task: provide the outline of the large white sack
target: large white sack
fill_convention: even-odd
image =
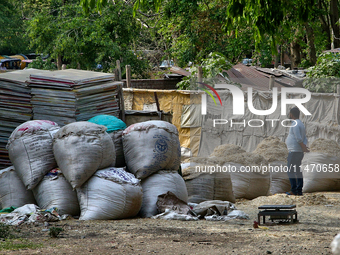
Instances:
[[[145,122],[134,124],[125,129],[123,133],[123,141],[124,153],[128,171],[132,172],[137,178],[142,179],[160,170],[178,170],[180,165],[180,159],[181,153],[177,127],[165,121],[149,121]]]
[[[253,199],[261,196],[265,196],[269,194],[270,188],[270,172],[251,172],[251,170],[247,171],[253,166],[243,166],[239,164],[235,163],[226,163],[226,165],[231,166],[235,170],[230,173],[231,176],[233,192],[236,199],[241,198],[249,199]],[[253,170],[256,171],[258,170]]]
[[[314,192],[329,191],[336,191],[340,190],[340,158],[335,156],[314,152],[305,153],[302,162],[301,169],[303,173],[304,184],[303,188],[303,192],[308,193]]]
[[[187,203],[188,199],[188,195],[185,183],[182,177],[178,173],[177,171],[166,171],[162,170],[142,180],[143,196],[143,201],[142,206],[139,214],[143,217],[151,217],[158,214],[157,204],[158,196],[166,193],[169,191],[176,195],[180,199]]]
[[[220,200],[224,201],[235,202],[235,198],[233,192],[231,178],[229,172],[219,172],[209,173],[209,165],[205,165],[193,163],[192,165],[183,169],[182,170],[183,177],[187,188],[188,196],[188,202],[195,203],[200,203],[205,201],[214,200]]]
[[[122,141],[123,130],[117,130],[119,131],[114,131],[110,133],[109,134],[113,141],[114,142],[115,150],[116,157],[114,166],[117,167],[122,167],[126,166],[124,154],[123,147],[123,139]]]
[[[8,151],[11,162],[12,162],[19,177],[23,182],[27,189],[33,189],[45,175],[49,171],[57,166],[53,153],[52,144],[53,135],[58,131],[59,127],[56,123],[46,120],[34,120],[23,123],[14,130],[9,138],[7,146]]]
[[[115,151],[114,144],[110,136],[106,131],[107,127],[84,121],[79,122],[75,122],[62,127],[55,135],[53,142],[53,150],[58,166],[73,188],[78,188],[92,176],[98,169],[102,169],[108,167],[112,164],[114,164],[115,158]]]
[[[33,194],[31,190],[26,190],[24,185],[20,179],[15,171],[13,166],[0,170],[0,204],[3,208],[12,207],[10,206],[16,207],[20,207],[26,204],[36,204]]]
[[[284,171],[284,167],[285,169],[287,165],[287,162],[283,161],[273,161],[275,162],[270,162],[269,165],[270,166],[272,170],[270,173],[271,181],[271,185],[270,190],[271,194],[285,193],[290,191],[291,189],[291,185],[289,180],[288,173]]]
[[[48,209],[54,207],[58,209],[58,214],[69,214],[75,216],[79,215],[80,211],[76,191],[72,189],[71,185],[69,183],[65,178],[59,169],[54,169],[48,173],[38,185],[33,189],[33,193],[39,207],[43,209]]]
[[[111,167],[101,170],[99,170],[81,187],[77,189],[77,191],[81,212],[80,220],[109,220],[133,217],[137,215],[141,207],[143,194],[141,185],[140,184],[140,180],[136,179],[132,174],[125,171],[124,168],[116,168]]]

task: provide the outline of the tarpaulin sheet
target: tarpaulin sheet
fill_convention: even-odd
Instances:
[[[172,124],[176,126],[178,130],[181,147],[182,151],[190,151],[193,155],[197,155],[199,146],[201,126],[187,128],[181,127],[181,121],[183,114],[183,107],[187,106],[200,104],[201,100],[200,93],[202,92],[193,91],[171,90],[160,90],[142,89],[138,89],[126,88],[128,89],[123,89],[125,105],[125,110],[138,110],[142,111],[145,105],[150,105],[155,103],[154,91],[155,93],[156,91],[161,111],[168,112],[172,114]]]
[[[208,156],[213,152],[214,148],[222,144],[232,144],[239,145],[251,153],[263,139],[269,136],[277,136],[284,142],[289,132],[289,127],[284,127],[279,123],[289,117],[281,115],[281,97],[279,91],[278,102],[278,107],[272,114],[263,116],[255,115],[249,111],[246,100],[244,102],[245,112],[245,116],[233,115],[233,99],[229,90],[217,90],[221,98],[223,106],[217,105],[214,102],[208,95],[207,100],[207,115],[202,117],[202,128],[200,142],[199,156]],[[340,143],[339,110],[339,95],[328,93],[312,93],[311,99],[306,103],[303,104],[307,110],[312,114],[306,117],[301,111],[300,118],[306,128],[306,134],[310,145],[316,138],[325,138],[334,140]],[[272,104],[272,92],[253,92],[253,102],[255,109],[262,110],[271,108]],[[264,127],[250,127],[247,122],[252,119],[260,119],[264,121]],[[228,120],[229,123],[222,125],[214,125],[213,119],[221,119]],[[240,124],[230,125],[231,120],[235,122],[239,122],[246,121],[246,127]],[[302,95],[293,94],[289,94],[289,98],[298,98]],[[287,113],[295,105],[287,105]],[[272,125],[272,121],[265,121],[272,119],[280,119]],[[252,125],[259,125],[259,122],[253,122]],[[247,99],[247,93],[244,91],[245,99]]]

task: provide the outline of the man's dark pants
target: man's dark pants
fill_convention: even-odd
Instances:
[[[287,162],[288,171],[288,175],[291,185],[291,192],[295,194],[302,194],[303,182],[303,177],[300,166],[303,158],[304,154],[303,152],[289,152]]]

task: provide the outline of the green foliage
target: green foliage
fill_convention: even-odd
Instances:
[[[239,26],[240,23],[245,23],[247,27],[251,27],[254,31],[253,35],[257,48],[266,34],[271,38],[271,48],[273,53],[277,52],[276,46],[278,31],[284,24],[291,26],[287,20],[292,21],[297,21],[301,23],[308,21],[317,5],[315,0],[301,1],[292,1],[278,0],[274,1],[270,0],[256,1],[230,0],[228,5],[227,14],[227,26],[229,30],[233,30],[235,26]]]
[[[208,55],[208,57],[201,62],[202,69],[203,73],[204,82],[208,84],[214,85],[216,75],[220,74],[225,77],[227,76],[227,72],[232,66],[228,60],[220,53],[213,52]],[[198,84],[197,83],[197,71],[198,71],[197,67],[190,68],[191,75],[186,77],[180,82],[177,85],[178,89],[183,90],[190,90],[197,89]]]
[[[209,54],[207,58],[203,60],[201,65],[203,66],[203,77],[210,78],[214,78],[217,74],[221,73],[223,76],[227,76],[227,72],[226,71],[230,69],[232,66],[230,62],[221,54],[219,53],[213,52]]]
[[[56,70],[57,68],[55,64],[50,61],[52,60],[48,59],[44,61],[39,55],[33,62],[29,64],[29,67],[32,68],[47,70]]]
[[[48,54],[49,53],[53,59],[57,59],[59,55],[62,56],[63,63],[67,63],[69,67],[75,68],[80,64],[81,69],[94,70],[98,64],[102,64],[104,72],[112,71],[118,58],[121,62],[123,66],[130,63],[133,73],[137,72],[140,77],[144,77],[147,70],[147,65],[142,61],[131,51],[132,43],[139,33],[140,28],[136,20],[132,16],[132,6],[127,5],[121,0],[102,8],[101,14],[97,12],[90,12],[87,16],[83,11],[77,0],[70,0],[65,3],[61,0],[51,0],[50,5],[46,6],[40,6],[33,17],[28,23],[28,34],[31,40],[31,47],[36,49],[37,52]]]
[[[307,75],[307,79],[304,80],[304,87],[314,92],[327,92],[331,93],[336,92],[340,79],[340,53],[322,53],[317,60],[317,64],[309,69]]]
[[[21,17],[18,5],[20,5],[20,1],[13,1],[8,0],[4,1],[0,1],[0,54],[9,55],[27,52],[28,42],[25,36],[25,31],[24,22]]]
[[[38,244],[27,241],[29,240],[24,240],[18,239],[20,240],[7,240],[3,242],[0,242],[0,251],[3,250],[9,250],[14,251],[12,250],[27,249],[34,249],[44,247],[40,244]]]
[[[83,8],[84,12],[87,14],[89,14],[90,11],[93,10],[97,11],[101,13],[102,9],[107,5],[108,1],[109,0],[81,0],[80,3]]]
[[[64,231],[63,228],[55,227],[50,227],[49,232],[49,236],[52,238],[57,238],[62,231]]]
[[[238,38],[234,33],[228,34],[225,28],[225,15],[227,8],[227,3],[219,0],[209,1],[202,3],[195,0],[185,1],[178,1],[172,0],[164,2],[164,7],[160,9],[163,13],[162,19],[158,22],[159,30],[163,38],[168,38],[169,53],[175,61],[177,65],[183,67],[187,66],[188,62],[200,62],[200,60],[207,57],[210,52],[219,52],[228,58],[231,62],[237,62],[244,57],[245,54],[251,54],[254,48],[254,44],[252,34],[252,30],[241,26]]]
[[[270,44],[268,40],[267,41],[263,41],[263,42],[259,47],[258,51],[256,51],[252,58],[253,58],[253,64],[259,63],[261,66],[262,67],[266,67],[272,64],[273,58],[273,57]]]

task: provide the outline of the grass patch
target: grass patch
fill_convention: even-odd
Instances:
[[[53,238],[57,238],[62,231],[65,231],[61,228],[55,227],[51,227],[49,230],[49,236]]]
[[[3,239],[9,238],[13,237],[12,236],[11,232],[12,230],[10,226],[3,224],[5,223],[0,223],[0,238],[5,238]]]
[[[11,250],[28,249],[34,249],[43,247],[43,245],[30,242],[27,240],[20,239],[14,240],[13,239],[11,240],[0,241],[0,251],[3,250]]]

